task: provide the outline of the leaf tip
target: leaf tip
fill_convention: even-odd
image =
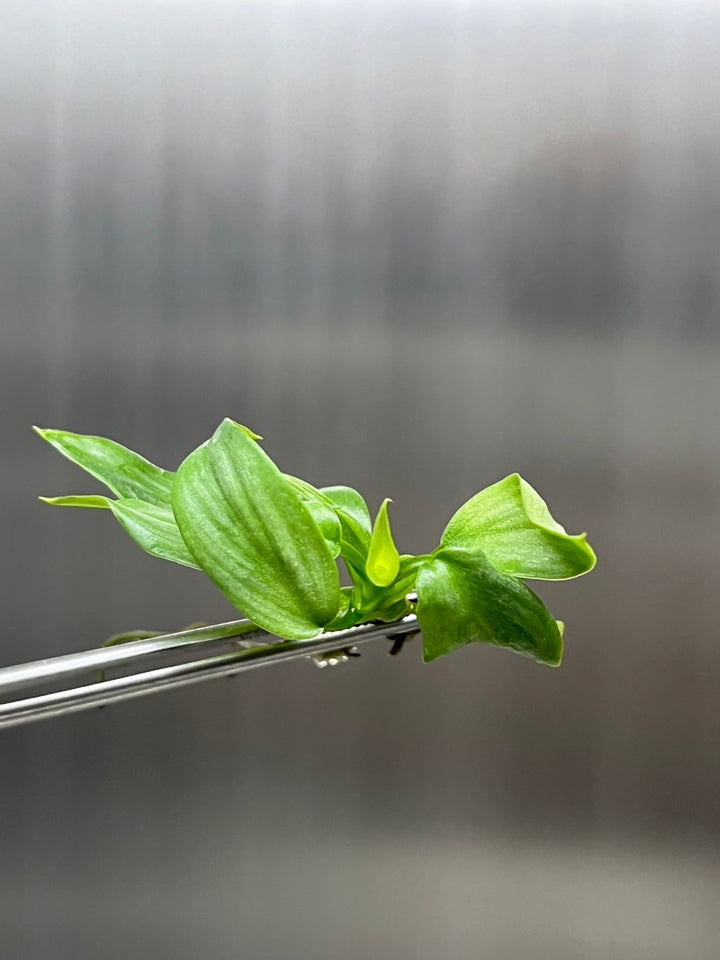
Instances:
[[[251,439],[256,441],[260,441],[264,439],[262,436],[257,434],[246,426],[235,421],[230,418],[225,418],[222,425],[228,424],[233,426],[243,432]]]
[[[424,664],[430,663],[440,658],[442,654],[438,652],[434,652],[429,650],[423,645],[422,656],[422,660]]]
[[[597,555],[591,546],[588,542],[586,533],[581,534],[582,542],[585,547],[588,554],[589,564],[587,567],[585,572],[589,572],[594,569],[597,563]]]

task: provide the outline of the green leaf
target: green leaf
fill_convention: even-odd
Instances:
[[[313,500],[325,503],[329,505],[330,503],[329,499],[323,495],[320,491],[308,482],[300,478],[287,474],[283,474],[284,477],[296,491],[300,495],[303,500]]]
[[[335,511],[328,505],[318,500],[302,500],[303,504],[310,513],[321,532],[327,546],[334,558],[340,554],[342,532],[341,523]]]
[[[516,578],[501,574],[480,552],[458,547],[440,548],[420,569],[417,582],[418,605],[417,614],[423,637],[423,659],[428,662],[472,642],[482,642],[505,648],[551,666],[559,665],[562,655],[562,636],[556,622],[536,595]]]
[[[117,496],[143,500],[152,503],[169,505],[174,474],[152,464],[139,455],[108,439],[56,430],[34,427],[37,433],[66,457],[106,485]]]
[[[371,524],[370,515],[365,501],[357,491],[345,486],[335,486],[318,489],[302,479],[285,474],[286,478],[296,490],[307,506],[314,503],[313,516],[326,533],[326,539],[335,556],[340,554],[347,563],[351,573],[354,577],[358,575],[364,580],[364,570],[370,543]],[[340,544],[334,544],[334,532],[330,526],[330,521],[323,515],[322,506],[333,511],[340,525]]]
[[[355,520],[359,527],[366,531],[368,535],[371,533],[372,525],[369,509],[362,495],[352,488],[345,486],[331,486],[322,488],[318,491],[330,499],[335,506],[347,516]]]
[[[293,487],[319,527],[334,558],[340,555],[341,549],[342,528],[340,520],[331,500],[309,483],[301,479],[287,474],[283,474],[284,478]]]
[[[533,488],[517,474],[512,474],[477,494],[459,509],[450,521],[442,536],[441,547],[455,546],[482,551],[497,570],[515,577],[551,580],[572,578],[588,572],[595,566],[596,558],[584,534],[573,536],[567,534],[562,526],[553,519],[546,504]]]
[[[401,598],[381,608],[374,611],[372,616],[373,620],[380,620],[384,622],[391,622],[400,619],[412,611],[412,606],[405,598]]]
[[[171,500],[182,538],[199,565],[238,609],[260,626],[289,640],[314,637],[337,615],[341,602],[338,570],[320,530],[294,488],[252,438],[231,420],[225,419],[211,439],[188,456],[177,471]]]
[[[108,507],[131,538],[145,551],[154,556],[200,570],[199,565],[188,549],[180,533],[171,507],[148,503],[144,501],[130,498],[122,498],[118,500],[108,499]]]
[[[54,506],[79,507],[110,510],[131,538],[145,551],[154,556],[197,569],[200,569],[183,541],[170,505],[159,505],[132,498],[122,498],[115,500],[107,497],[90,495],[41,498],[44,502]]]
[[[109,509],[109,498],[104,496],[90,495],[70,495],[50,498],[44,497],[38,497],[42,501],[53,506],[76,507],[99,509]]]
[[[366,573],[371,582],[380,587],[389,586],[398,575],[400,567],[400,558],[392,537],[387,509],[390,499],[384,499],[376,518],[372,533],[366,565]]]

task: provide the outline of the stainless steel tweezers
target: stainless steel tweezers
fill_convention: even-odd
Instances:
[[[418,632],[416,615],[412,614],[392,623],[371,623],[322,635],[310,640],[289,641],[273,636],[246,619],[189,630],[0,669],[0,710],[0,727],[19,725],[43,718],[61,716],[211,679],[230,676],[264,666],[309,657],[321,666],[331,665],[353,657],[355,647],[381,638],[395,639],[394,651],[408,637]],[[61,689],[7,701],[6,696],[15,691],[61,685]],[[148,669],[148,664],[164,659],[176,660],[201,651],[202,657]],[[132,666],[136,673],[105,679],[106,671],[125,670]],[[90,682],[77,686],[67,683],[84,674],[91,674]],[[217,654],[222,647],[230,649]]]

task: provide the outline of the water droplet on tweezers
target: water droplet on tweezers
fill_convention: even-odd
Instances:
[[[359,657],[360,654],[356,647],[346,647],[341,649],[322,654],[313,655],[310,659],[314,662],[317,667],[322,669],[340,664],[346,662],[350,659]]]

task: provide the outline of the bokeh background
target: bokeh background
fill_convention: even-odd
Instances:
[[[326,0],[123,0],[1,0],[0,5],[0,408],[2,459],[0,507],[3,665],[93,647],[118,630],[233,618],[229,605],[199,574],[144,556],[102,512],[51,511],[35,495],[94,491],[94,484],[30,433],[31,423],[108,435],[172,468],[228,415],[259,431],[282,468],[318,483],[350,482],[375,506],[387,495],[402,550],[431,550],[453,509],[480,488],[517,469],[538,488],[570,531],[587,530],[601,560],[591,577],[538,589],[567,627],[565,665],[555,672],[497,650],[477,646],[423,667],[416,642],[392,660],[376,644],[357,662],[322,672],[301,663],[1,733],[0,955],[4,958],[364,960],[368,957],[524,960],[714,960],[720,953],[720,639],[717,626],[720,531],[720,77],[720,14],[715,3],[576,0]]]

